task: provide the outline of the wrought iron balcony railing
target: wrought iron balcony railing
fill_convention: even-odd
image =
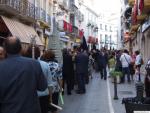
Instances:
[[[41,18],[45,23],[46,21],[46,11],[42,9],[41,10]]]
[[[46,11],[40,8],[35,6],[35,5],[31,3],[27,0],[0,0],[0,10],[1,12],[5,12],[11,15],[16,15],[16,17],[21,16],[22,19],[25,19],[32,22],[36,20],[41,20],[50,24],[50,17],[46,15],[49,15],[45,13],[47,12]]]
[[[12,9],[13,10],[17,12],[23,16],[25,16],[35,19],[36,15],[35,17],[36,8],[35,5],[31,3],[26,0],[23,1],[19,0],[0,0],[0,5],[2,11],[2,8],[4,7],[6,8],[3,10],[7,10],[7,11]],[[2,7],[1,6],[4,6]],[[6,9],[7,8],[9,9]]]
[[[50,26],[51,24],[51,19],[50,15],[47,14],[47,22]]]

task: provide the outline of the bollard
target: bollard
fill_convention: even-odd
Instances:
[[[115,75],[114,77],[114,100],[118,100],[117,89],[117,79]]]
[[[138,81],[135,85],[136,89],[136,96],[137,100],[141,101],[143,97],[144,89],[144,84],[143,83],[139,81],[139,83]]]

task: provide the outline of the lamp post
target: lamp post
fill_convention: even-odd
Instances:
[[[31,35],[31,42],[30,42],[32,46],[32,58],[35,59],[35,52],[34,49],[35,51],[36,39],[35,41],[36,35]]]
[[[117,78],[118,77],[114,76],[114,100],[118,100],[117,89]]]

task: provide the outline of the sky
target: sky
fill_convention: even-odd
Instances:
[[[121,8],[120,1],[121,0],[91,0],[94,1],[96,13],[97,11],[99,14],[100,11],[107,12],[119,12],[120,6]]]
[[[119,11],[120,7],[121,7],[121,3],[119,2],[122,0],[82,0],[84,1],[84,5],[85,4],[92,9],[94,9],[97,13],[102,12],[115,12]]]

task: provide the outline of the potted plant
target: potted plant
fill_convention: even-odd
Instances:
[[[110,75],[112,79],[112,82],[114,82],[114,78],[115,76],[117,81],[115,82],[120,83],[120,77],[122,76],[122,72],[118,71],[117,71],[114,69],[110,71]]]

